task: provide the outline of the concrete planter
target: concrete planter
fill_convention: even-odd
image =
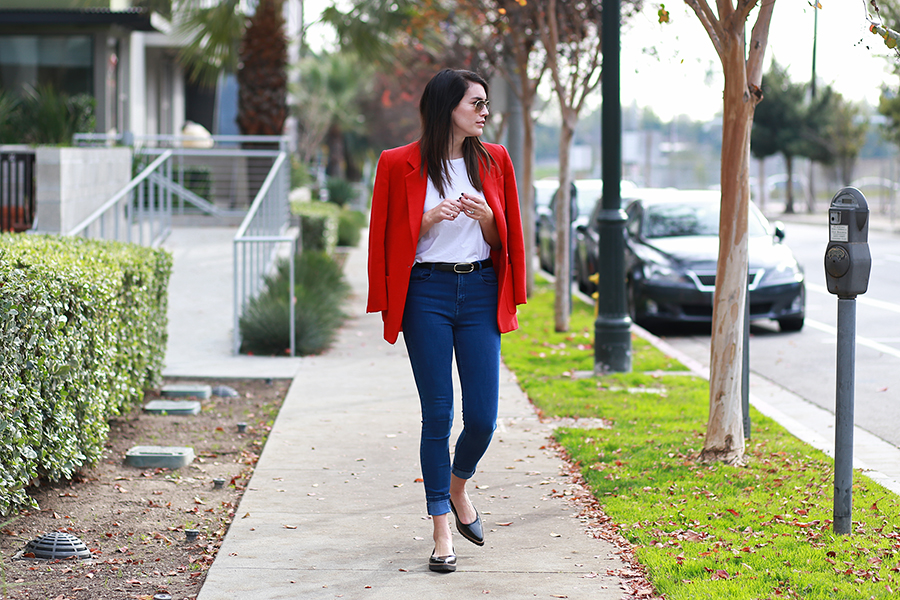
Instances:
[[[65,233],[71,230],[129,183],[132,177],[132,149],[127,147],[102,148],[52,147],[37,147],[36,166],[36,204],[37,220],[35,231],[42,233]]]

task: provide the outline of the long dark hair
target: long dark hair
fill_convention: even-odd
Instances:
[[[444,197],[446,184],[449,180],[449,151],[452,126],[452,113],[462,100],[466,93],[470,83],[480,84],[488,95],[488,84],[479,74],[465,70],[444,69],[435,75],[425,87],[420,102],[420,113],[422,128],[422,134],[420,141],[422,172],[427,174],[440,194]],[[478,137],[467,137],[463,142],[462,150],[469,179],[475,189],[482,193],[483,189],[479,168],[483,165],[489,171],[493,158]]]

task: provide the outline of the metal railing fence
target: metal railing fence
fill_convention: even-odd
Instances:
[[[176,215],[205,213],[232,216],[243,216],[256,196],[279,153],[287,150],[287,138],[282,136],[214,136],[207,138],[179,135],[110,136],[103,134],[77,134],[74,141],[79,145],[105,145],[124,142],[133,147],[137,163],[143,166],[167,150],[173,151],[176,158],[171,180],[181,186],[173,207]],[[188,191],[194,201],[190,203],[184,199]]]
[[[271,272],[278,256],[278,250],[288,243],[289,277],[288,294],[290,346],[289,353],[292,357],[296,355],[295,338],[295,298],[294,294],[295,260],[298,231],[289,232],[290,216],[289,197],[290,177],[290,167],[287,152],[280,152],[252,204],[234,239],[234,327],[233,331],[234,353],[238,354],[241,348],[240,319],[248,303],[264,289],[266,275]]]

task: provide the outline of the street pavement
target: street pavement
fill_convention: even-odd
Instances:
[[[568,479],[566,466],[549,444],[554,423],[541,421],[505,366],[501,371],[500,415],[496,437],[470,485],[470,495],[483,517],[487,542],[480,548],[455,535],[459,565],[456,574],[430,573],[426,564],[433,547],[418,465],[419,408],[415,388],[402,339],[392,346],[382,340],[380,315],[365,314],[365,242],[348,253],[344,269],[353,291],[347,310],[351,316],[332,349],[320,356],[298,358],[233,356],[232,349],[232,228],[177,228],[164,245],[175,256],[169,303],[169,340],[164,375],[201,378],[290,377],[293,382],[229,530],[199,595],[198,600],[306,598],[364,598],[398,600],[442,597],[565,598],[613,599],[628,596],[636,576],[604,527],[584,516],[577,502],[578,487]],[[805,441],[828,452],[833,445],[833,415],[770,383],[751,377],[751,403]],[[876,480],[900,494],[900,450],[856,429],[855,459]],[[708,375],[708,367],[688,358],[645,331],[634,330],[702,376]]]

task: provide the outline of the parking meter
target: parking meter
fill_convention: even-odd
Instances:
[[[836,534],[849,534],[852,529],[852,472],[855,377],[856,296],[866,292],[871,268],[871,257],[867,241],[869,212],[865,197],[859,190],[845,186],[833,197],[829,210],[829,240],[825,255],[825,272],[828,292],[838,295],[836,366],[834,495],[833,528]]]
[[[858,189],[851,187],[844,187],[832,199],[829,209],[829,241],[825,254],[825,267],[827,288],[829,292],[843,298],[852,298],[866,292],[871,268],[871,257],[867,241],[869,212],[866,199]]]

